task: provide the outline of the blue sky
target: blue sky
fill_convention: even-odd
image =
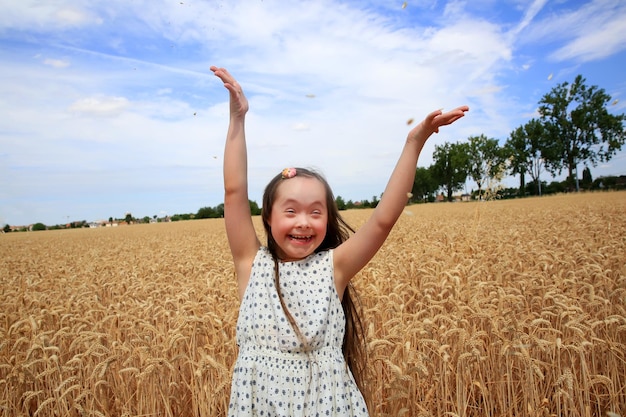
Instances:
[[[223,146],[228,121],[227,92],[209,70],[210,64],[226,67],[238,78],[250,100],[247,130],[251,199],[260,203],[263,188],[272,176],[287,166],[309,166],[324,172],[335,192],[346,200],[370,199],[382,192],[409,130],[407,119],[421,120],[429,111],[466,104],[472,109],[465,118],[430,138],[420,157],[419,166],[430,166],[435,143],[464,141],[470,136],[484,134],[504,143],[512,130],[536,116],[538,100],[560,82],[572,82],[579,73],[619,102],[608,109],[623,114],[626,100],[626,2],[619,0],[561,1],[532,0],[417,1],[367,0],[334,1],[214,0],[22,0],[0,2],[0,224],[19,225],[40,222],[50,225],[73,220],[100,220],[132,213],[135,217],[196,212],[199,208],[221,204]],[[591,168],[593,176],[626,174],[626,149],[608,163]],[[518,178],[508,178],[505,182],[516,186]]]

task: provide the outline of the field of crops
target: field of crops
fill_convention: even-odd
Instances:
[[[626,192],[614,192],[486,202],[409,205],[383,248],[354,281],[361,295],[369,345],[369,388],[372,393],[371,415],[379,416],[626,416]],[[0,234],[0,416],[224,416],[227,408],[231,373],[237,350],[234,339],[238,305],[233,270],[221,219],[108,228]],[[359,210],[344,212],[349,223],[358,228],[371,211]]]

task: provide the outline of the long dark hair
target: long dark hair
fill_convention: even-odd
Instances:
[[[345,334],[342,347],[342,351],[347,364],[354,377],[358,387],[364,396],[366,395],[364,376],[365,375],[367,356],[364,327],[361,318],[361,305],[355,288],[350,283],[345,289],[342,300],[342,306],[346,320]],[[297,176],[316,179],[322,183],[326,191],[326,204],[328,212],[328,218],[326,234],[322,243],[315,249],[315,253],[335,248],[349,238],[350,233],[354,233],[354,229],[343,219],[339,213],[332,190],[324,177],[315,171],[303,168],[295,168]],[[277,252],[278,246],[272,235],[269,221],[277,190],[283,179],[282,174],[278,174],[269,182],[264,191],[261,216],[267,236],[267,247],[275,262],[275,282],[282,308],[300,340],[305,341],[296,323],[286,307],[279,290],[278,261]]]

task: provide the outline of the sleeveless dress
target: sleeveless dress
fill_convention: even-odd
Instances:
[[[261,247],[255,257],[250,278],[240,308],[236,331],[239,354],[234,368],[228,416],[282,416],[286,417],[303,416],[367,416],[368,412],[364,400],[343,357],[342,346],[345,330],[345,316],[334,284],[332,251],[323,251],[296,262],[279,262],[280,287],[284,302],[307,344],[302,343],[283,312],[274,282],[274,261],[266,247]]]

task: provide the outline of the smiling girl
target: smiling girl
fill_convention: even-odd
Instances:
[[[371,259],[383,244],[406,204],[413,184],[418,157],[427,139],[442,126],[450,124],[462,117],[469,109],[463,106],[446,113],[432,112],[409,133],[399,159],[378,205],[366,223],[355,233],[339,215],[331,188],[321,174],[302,168],[286,168],[272,179],[265,189],[262,208],[262,218],[268,241],[262,245],[254,229],[248,200],[247,155],[244,124],[249,105],[241,87],[228,70],[214,66],[210,68],[230,93],[230,120],[224,153],[224,214],[226,231],[234,263],[241,303],[237,325],[238,358],[234,368],[229,411],[229,416],[368,416],[368,410],[363,394],[364,345],[362,325],[353,301],[353,290],[349,282]]]

